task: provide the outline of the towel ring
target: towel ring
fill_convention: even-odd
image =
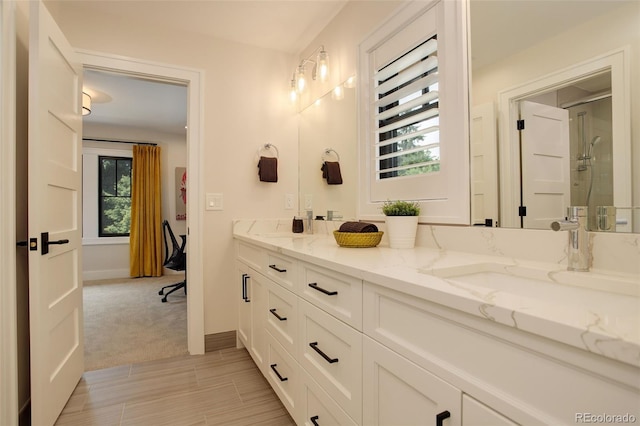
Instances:
[[[322,160],[324,161],[326,160],[325,157],[329,155],[331,155],[331,153],[335,154],[335,157],[336,155],[338,161],[340,161],[340,157],[338,153],[334,149],[330,148],[326,148],[322,156]]]
[[[258,159],[261,155],[261,152],[264,150],[270,150],[272,147],[275,151],[275,158],[277,158],[279,157],[279,153],[278,148],[274,145],[270,143],[266,143],[258,149],[257,153],[258,155]]]

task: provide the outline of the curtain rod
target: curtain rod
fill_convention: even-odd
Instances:
[[[157,146],[157,143],[147,142],[126,141],[116,140],[105,139],[89,138],[84,138],[81,140],[86,141],[104,142],[117,143],[131,144],[140,145],[144,145]]]

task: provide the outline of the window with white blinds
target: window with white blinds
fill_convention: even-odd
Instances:
[[[407,2],[396,14],[368,36],[359,46],[359,148],[360,191],[358,195],[360,219],[380,219],[382,204],[388,200],[406,200],[419,202],[421,207],[421,221],[431,223],[468,224],[470,207],[469,194],[468,80],[466,24],[467,2],[440,0],[418,0]]]
[[[374,73],[375,89],[375,129],[376,179],[391,179],[402,176],[432,173],[440,170],[439,94],[438,89],[438,46],[436,35],[381,69]]]

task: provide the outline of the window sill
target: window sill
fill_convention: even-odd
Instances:
[[[100,245],[129,245],[129,237],[105,237],[101,238],[95,237],[89,238],[83,238],[82,243],[83,246]]]

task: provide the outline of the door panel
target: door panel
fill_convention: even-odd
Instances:
[[[522,178],[522,189],[523,205],[527,207],[527,214],[524,218],[523,227],[529,229],[548,229],[552,221],[563,219],[566,215],[566,207],[570,205],[569,117],[567,111],[563,109],[526,101],[522,101],[520,105],[520,115],[525,123],[525,128],[521,132]]]
[[[29,175],[28,192],[29,212],[28,217],[30,238],[38,238],[38,248],[29,252],[30,339],[31,343],[31,403],[33,424],[49,425],[54,423],[82,375],[84,368],[81,263],[81,146],[82,122],[80,110],[81,88],[81,66],[68,42],[49,14],[42,2],[32,2],[30,12],[29,79]],[[43,233],[48,233],[48,239],[53,243],[46,252],[43,242]]]

